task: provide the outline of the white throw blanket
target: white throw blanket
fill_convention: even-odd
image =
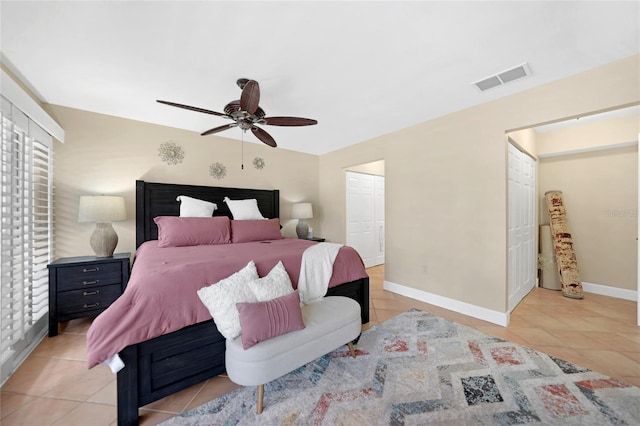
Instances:
[[[329,282],[332,276],[333,268],[333,264],[342,245],[343,244],[321,242],[310,247],[304,251],[302,256],[300,273],[298,283],[298,290],[301,302],[307,304],[315,302],[322,299],[325,295],[327,291]]]

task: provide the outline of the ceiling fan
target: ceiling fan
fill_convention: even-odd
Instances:
[[[160,103],[203,113],[219,116],[233,120],[234,122],[205,131],[200,135],[205,136],[236,127],[240,127],[243,131],[250,130],[260,140],[264,143],[272,147],[277,147],[276,142],[271,135],[256,125],[295,126],[304,126],[317,124],[317,120],[302,118],[281,116],[279,117],[265,117],[265,111],[259,106],[260,96],[260,91],[258,82],[250,79],[242,78],[237,80],[237,84],[242,90],[240,99],[229,102],[224,108],[224,113],[218,112],[196,107],[160,100],[156,101]]]

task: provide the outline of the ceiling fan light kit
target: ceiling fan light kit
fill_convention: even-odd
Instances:
[[[236,83],[240,87],[242,91],[240,99],[229,102],[224,108],[224,113],[209,110],[197,107],[161,100],[157,100],[157,102],[171,106],[222,117],[233,120],[233,123],[212,128],[201,133],[204,136],[216,133],[236,127],[238,127],[244,131],[250,130],[262,142],[272,147],[276,147],[277,143],[271,135],[256,125],[295,126],[305,126],[317,124],[317,120],[305,118],[281,116],[282,117],[266,117],[265,111],[259,106],[260,96],[260,90],[258,82],[254,80],[243,78],[239,78]]]

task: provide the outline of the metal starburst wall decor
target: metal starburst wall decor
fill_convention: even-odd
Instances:
[[[213,178],[218,179],[222,179],[226,176],[227,170],[226,172],[226,168],[223,164],[219,162],[214,162],[216,163],[211,164],[209,168],[209,173]]]
[[[258,170],[262,170],[265,166],[265,162],[263,158],[259,157],[255,157],[252,163],[253,163],[253,166]]]
[[[159,155],[162,161],[170,165],[176,165],[182,162],[184,158],[184,151],[181,146],[176,143],[172,141],[168,141],[161,144],[158,150],[159,151],[158,155]]]

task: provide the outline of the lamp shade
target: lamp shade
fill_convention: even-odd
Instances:
[[[79,204],[78,221],[81,222],[108,223],[126,220],[126,215],[124,198],[120,196],[81,196]]]
[[[292,218],[297,219],[306,219],[313,218],[312,205],[311,203],[296,203],[292,205]]]

